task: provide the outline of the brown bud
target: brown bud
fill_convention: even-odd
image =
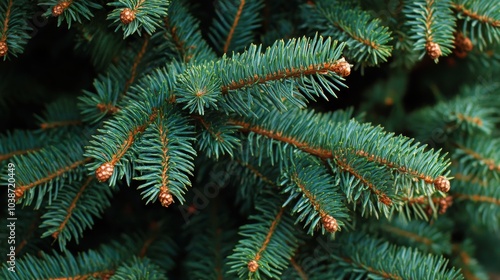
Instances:
[[[448,192],[450,189],[450,184],[449,180],[446,177],[442,176],[438,176],[434,181],[434,185],[437,190],[444,192]]]
[[[97,178],[99,182],[104,182],[108,180],[113,174],[114,170],[114,165],[109,162],[107,162],[103,164],[96,170],[96,178]]]
[[[338,60],[335,66],[334,71],[335,72],[339,75],[343,77],[346,77],[350,75],[351,70],[351,66],[344,58],[340,58],[342,59]]]
[[[460,32],[456,34],[455,39],[455,49],[460,52],[469,52],[473,49],[473,45],[470,39],[463,34],[463,33]]]
[[[135,20],[135,13],[132,9],[128,8],[124,8],[121,12],[120,15],[120,19],[123,24],[129,24],[133,21]]]
[[[248,261],[248,267],[249,271],[253,273],[254,272],[256,272],[259,267],[259,265],[257,261],[253,260],[252,259],[249,263]]]
[[[8,51],[8,46],[6,42],[4,41],[0,41],[0,57],[2,57],[6,55]]]
[[[24,189],[22,188],[16,188],[14,192],[15,194],[15,199],[16,201],[24,196]]]
[[[323,226],[327,231],[333,233],[337,231],[339,227],[337,222],[335,218],[329,215],[325,214],[321,219]]]
[[[70,3],[71,2],[65,1],[64,1],[55,5],[52,9],[52,14],[54,17],[58,17],[59,16],[69,7]]]
[[[431,59],[435,60],[435,59],[439,58],[442,54],[439,44],[435,43],[436,42],[428,41],[426,45],[426,49],[427,53]]]
[[[168,188],[164,187],[162,187],[159,194],[158,198],[163,207],[167,207],[170,205],[174,202],[173,197]]]

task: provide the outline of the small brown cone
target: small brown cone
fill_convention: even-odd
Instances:
[[[257,261],[253,260],[249,262],[248,263],[248,267],[249,271],[253,273],[254,272],[256,272],[259,267],[259,265]]]
[[[469,52],[473,49],[473,45],[470,39],[463,34],[463,33],[460,32],[456,34],[455,39],[454,46],[455,44],[455,50],[459,52]]]
[[[96,178],[99,180],[97,181],[103,182],[107,181],[113,174],[114,170],[114,165],[108,162],[107,162],[103,164],[96,170]]]
[[[337,63],[335,67],[334,72],[335,72],[340,75],[340,76],[345,77],[349,76],[351,71],[351,65],[343,58],[341,58]]]
[[[323,226],[328,232],[333,233],[337,231],[338,229],[338,224],[336,220],[336,219],[329,215],[325,214],[321,219]]]
[[[173,197],[168,188],[164,187],[162,187],[159,194],[158,198],[163,207],[167,207],[170,205],[174,202]]]
[[[129,24],[133,21],[135,20],[135,13],[132,9],[128,8],[124,8],[121,12],[120,15],[120,19],[123,24]]]
[[[431,59],[435,60],[441,56],[442,54],[440,47],[437,43],[430,41],[426,43],[426,49],[427,53]]]
[[[442,176],[438,176],[434,181],[434,185],[437,190],[444,192],[448,192],[450,189],[450,184],[449,180],[446,177]]]
[[[455,35],[455,39],[454,46],[455,44],[454,54],[459,58],[465,58],[468,54],[473,48],[473,45],[470,39],[463,34],[463,33],[460,32]]]
[[[6,55],[8,51],[8,46],[6,42],[4,41],[0,41],[0,57],[2,57]]]
[[[15,194],[15,199],[16,201],[23,197],[24,195],[24,189],[22,188],[16,188],[14,192]]]
[[[52,14],[54,17],[58,17],[59,16],[69,7],[70,3],[66,1],[64,1],[55,5],[52,9]]]
[[[452,196],[448,196],[444,198],[442,198],[439,202],[439,214],[445,214],[447,210],[453,203],[453,198]]]

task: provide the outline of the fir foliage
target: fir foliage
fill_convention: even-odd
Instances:
[[[347,46],[346,57],[356,65],[356,67],[372,66],[386,61],[391,54],[392,48],[389,44],[391,37],[391,33],[388,28],[382,25],[379,19],[375,18],[355,4],[339,1],[325,1],[317,1],[313,4],[304,4],[304,20],[307,26],[313,30],[320,30],[322,35],[336,38],[340,41],[345,42]]]
[[[57,23],[59,27],[65,20],[68,26],[68,29],[71,28],[72,22],[81,23],[85,20],[90,20],[94,15],[94,10],[103,8],[97,1],[89,0],[49,0],[38,4],[44,6],[49,7],[43,15],[46,17],[52,16],[57,17]],[[62,13],[58,14],[55,11],[56,7],[60,7],[62,9]]]
[[[0,279],[439,279],[486,279],[498,273],[498,234],[500,230],[500,113],[499,89],[500,59],[499,6],[495,1],[479,0],[358,1],[242,0],[238,1],[146,0],[49,0],[40,2],[4,0],[0,5],[0,54],[5,59],[0,70],[0,111],[12,112],[2,123],[7,129],[0,134],[0,180],[7,183],[7,207],[0,211],[2,217],[17,216],[15,237],[8,226],[0,229],[3,248],[15,253],[15,274],[11,263],[3,262]],[[50,73],[45,65],[57,64],[60,57],[72,67],[68,73]],[[43,62],[43,74],[37,69],[33,56]],[[71,31],[57,32],[64,21]],[[42,13],[51,24],[37,22]],[[89,65],[78,65],[87,58]]]
[[[279,276],[288,265],[288,261],[299,244],[293,227],[293,223],[291,218],[284,207],[280,207],[279,198],[267,197],[263,195],[266,199],[256,205],[256,211],[261,215],[252,215],[249,219],[254,221],[239,228],[239,234],[245,237],[234,247],[234,253],[228,257],[228,263],[231,267],[230,273],[237,274],[239,278],[260,279],[266,277],[279,279]],[[257,262],[258,267],[254,272],[249,269],[251,261]],[[276,203],[268,203],[271,201]]]
[[[252,42],[255,35],[254,33],[260,26],[260,20],[259,13],[263,6],[263,0],[242,0],[238,1],[226,0],[219,0],[215,2],[216,7],[215,14],[210,30],[209,37],[216,50],[220,53],[228,53],[241,51]]]
[[[164,0],[121,0],[112,2],[106,4],[115,8],[109,13],[107,19],[113,21],[113,25],[117,25],[115,31],[122,29],[125,38],[135,33],[140,34],[145,31],[147,34],[152,35],[155,31],[162,23],[162,18],[167,17],[168,6],[170,5],[170,1]],[[135,17],[130,23],[124,23],[120,16],[125,9],[128,9],[134,13]]]
[[[457,269],[447,269],[446,266],[449,261],[440,256],[426,255],[416,249],[395,246],[381,240],[355,233],[348,236],[339,248],[339,252],[334,252],[333,258],[338,262],[337,265],[344,267],[343,274],[336,276],[342,278],[347,276],[347,279],[370,278],[411,279],[464,279]],[[375,257],[380,255],[384,256],[383,258]]]
[[[110,206],[111,189],[102,183],[98,183],[93,177],[89,177],[81,181],[74,182],[70,185],[65,185],[59,192],[58,196],[50,205],[46,207],[47,212],[41,217],[43,221],[40,228],[46,228],[42,237],[51,236],[58,241],[59,246],[62,250],[66,250],[66,243],[73,239],[77,242],[82,235],[84,230],[93,226],[94,222],[94,218],[100,218],[105,209]]]
[[[451,9],[451,1],[439,0],[441,1],[432,1],[420,0],[418,1],[405,1],[405,7],[403,11],[408,20],[406,24],[411,26],[410,33],[410,38],[414,40],[414,50],[419,51],[421,59],[426,53],[426,48],[428,54],[428,43],[434,43],[438,45],[442,54],[438,56],[445,56],[451,53],[451,49],[453,48],[453,32],[455,28],[455,23],[456,19],[453,15]],[[434,60],[434,62],[438,60],[437,56]]]
[[[492,1],[453,0],[452,6],[462,26],[462,32],[470,37],[474,44],[476,46],[481,50],[487,45],[497,43],[500,38],[500,6],[498,2]]]
[[[147,198],[147,203],[156,200],[161,188],[166,187],[178,200],[182,204],[184,200],[183,195],[191,184],[188,176],[192,175],[194,167],[193,161],[196,154],[193,145],[194,127],[188,124],[188,120],[174,111],[175,109],[167,107],[160,111],[156,119],[144,132],[142,143],[138,148],[139,157],[137,160],[138,166],[136,168],[142,175],[134,179],[146,181],[137,188],[143,189],[142,194],[144,198]]]
[[[29,39],[29,33],[33,29],[27,24],[26,17],[32,14],[28,1],[9,0],[0,2],[0,42],[6,43],[9,52],[3,58],[4,62],[9,57],[16,57],[23,52],[26,44]]]

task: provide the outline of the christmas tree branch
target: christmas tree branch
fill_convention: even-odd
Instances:
[[[9,21],[12,7],[13,1],[14,0],[9,0],[7,6],[7,8],[3,16],[5,17],[3,23],[3,27],[2,32],[0,38],[0,42],[4,42],[5,43],[7,39],[7,32],[9,25]]]
[[[15,56],[23,52],[25,45],[30,37],[27,33],[32,30],[26,19],[31,11],[28,8],[28,1],[24,0],[7,0],[0,3],[0,59],[2,56],[5,61],[8,54]]]
[[[239,5],[234,19],[226,39],[224,44],[223,51],[225,53],[227,53],[235,30],[238,23],[240,19],[243,8],[245,4],[245,0],[240,0],[240,4]]]
[[[290,262],[295,270],[296,270],[298,274],[301,278],[303,280],[307,280],[309,279],[306,273],[303,268],[299,265],[293,257],[290,260]]]
[[[465,4],[457,3],[452,3],[452,7],[454,8],[457,13],[461,13],[465,16],[481,22],[487,24],[491,25],[492,27],[499,28],[500,26],[500,20],[493,17],[491,17],[485,14],[480,14],[478,10],[468,9]]]
[[[256,75],[237,81],[231,81],[231,83],[221,87],[222,94],[227,94],[231,91],[257,85],[288,78],[299,78],[303,76],[315,75],[319,74],[324,75],[333,72],[342,77],[348,76],[351,73],[345,68],[350,68],[349,64],[343,59],[341,59],[333,63],[323,63],[314,65],[314,64],[298,68],[283,69],[263,76]]]
[[[500,206],[500,198],[492,197],[483,195],[473,194],[469,194],[455,193],[454,192],[453,197],[458,200],[468,200],[477,203],[487,203],[492,204],[496,206]]]
[[[145,180],[145,183],[140,185],[137,189],[144,189],[142,193],[143,197],[147,199],[147,203],[154,200],[158,197],[162,206],[167,207],[174,202],[173,197],[174,195],[182,204],[184,200],[183,195],[187,188],[191,184],[188,176],[192,175],[194,168],[193,160],[196,153],[193,148],[194,134],[194,126],[188,124],[188,120],[180,115],[171,107],[165,107],[159,111],[158,116],[146,130],[143,135],[141,143],[137,149],[139,156],[136,162],[140,164],[135,169],[141,172],[141,176],[134,178],[138,180]]]
[[[126,80],[124,89],[123,89],[122,93],[118,99],[122,99],[129,89],[130,85],[135,81],[137,73],[137,68],[143,57],[146,52],[150,39],[150,36],[145,35],[144,41],[140,50],[134,59],[131,69],[129,78]]]
[[[64,219],[60,225],[58,226],[57,230],[52,233],[52,237],[57,240],[57,238],[61,232],[66,226],[73,213],[74,208],[75,209],[76,205],[82,194],[85,190],[90,184],[94,178],[89,176],[84,183],[83,183],[78,192],[71,202],[69,206],[66,210],[66,215]]]
[[[381,25],[380,19],[375,18],[355,4],[338,1],[315,1],[315,4],[310,3],[303,5],[304,11],[304,20],[312,31],[320,30],[322,35],[334,37],[341,41],[346,42],[347,48],[345,55],[350,61],[357,62],[356,68],[360,66],[373,66],[386,61],[391,54],[393,48],[388,44],[391,39],[391,31],[386,27]]]
[[[22,155],[27,154],[33,152],[39,151],[42,148],[34,148],[32,149],[28,149],[13,151],[10,152],[5,154],[0,154],[0,162],[3,161],[4,161],[17,155]]]
[[[431,246],[433,242],[432,240],[424,236],[421,236],[411,231],[402,229],[394,226],[388,225],[383,225],[382,229],[396,235],[402,236],[402,237],[410,239],[416,242],[424,244],[426,246]]]
[[[453,47],[455,23],[456,20],[451,11],[451,1],[420,0],[418,1],[408,1],[405,5],[403,12],[408,20],[406,24],[411,25],[410,37],[416,39],[413,50],[421,52],[421,58],[426,52],[430,58],[437,62],[440,56],[445,56],[451,53]]]
[[[281,207],[276,216],[272,222],[268,230],[264,240],[261,246],[258,250],[253,258],[249,262],[249,264],[253,262],[257,262],[258,263],[262,256],[261,257],[262,254],[266,249],[272,237],[275,232],[277,226],[280,221],[285,209],[284,207]]]
[[[247,169],[258,178],[267,184],[275,188],[278,188],[278,185],[272,180],[266,176],[254,166],[248,163],[241,161],[243,160],[236,159],[236,162],[241,166]]]
[[[214,46],[216,46],[216,50],[223,53],[230,53],[234,51],[241,51],[247,46],[254,41],[254,38],[256,29],[260,27],[261,18],[259,15],[262,8],[262,0],[242,0],[238,1],[228,0],[220,0],[216,2],[215,9],[215,16],[210,27],[208,35]]]
[[[40,185],[43,185],[50,182],[54,179],[60,177],[64,174],[72,171],[79,167],[84,165],[92,160],[91,158],[85,158],[85,159],[74,162],[71,164],[63,167],[53,172],[48,174],[44,177],[37,180],[33,182],[27,183],[23,182],[17,187],[15,191],[16,195],[16,201],[20,199],[24,196],[25,192],[31,189]]]
[[[101,5],[96,3],[91,0],[82,1],[80,0],[47,0],[44,2],[40,3],[40,5],[44,5],[50,7],[43,15],[47,17],[50,16],[57,17],[58,25],[59,27],[65,19],[70,29],[72,21],[76,21],[78,23],[82,23],[83,19],[89,20],[93,15],[90,9],[100,9],[103,7]]]
[[[81,125],[83,124],[81,120],[70,120],[66,121],[62,121],[46,122],[40,124],[40,128],[43,130],[51,129],[60,127],[75,126]]]
[[[188,8],[189,8],[185,1],[173,1],[169,8],[169,16],[164,19],[165,27],[166,31],[162,34],[167,40],[168,48],[172,49],[177,52],[182,62],[187,63],[194,61],[212,60],[216,59],[216,54],[207,43],[203,37],[200,30],[200,21],[194,17],[189,13]]]
[[[108,14],[108,19],[113,21],[116,26],[115,31],[121,28],[123,30],[125,38],[136,32],[141,35],[142,30],[145,30],[148,35],[152,35],[155,31],[157,27],[161,26],[162,18],[166,17],[170,1],[158,0],[120,0],[108,3],[109,6],[115,7],[112,12]]]
[[[284,135],[283,132],[268,130],[258,126],[244,121],[236,120],[230,120],[230,124],[232,124],[241,127],[240,131],[247,133],[252,132],[281,142],[290,144],[305,152],[315,156],[322,159],[333,159],[333,153],[325,149],[318,148],[314,147],[309,143],[299,141],[292,137]]]
[[[465,146],[459,143],[454,143],[454,144],[461,152],[477,161],[482,165],[485,165],[491,171],[500,172],[500,162],[497,164],[494,159],[485,157],[486,156],[482,155],[476,151],[475,151],[471,148]]]
[[[384,204],[388,206],[392,206],[392,200],[376,186],[362,175],[352,166],[349,163],[338,156],[334,156],[335,162],[341,169],[349,173],[359,180],[360,180],[362,184],[366,186],[373,194],[377,196],[379,201]]]
[[[87,155],[97,160],[88,168],[94,168],[97,179],[101,182],[107,181],[108,179],[113,178],[110,184],[112,185],[116,184],[115,167],[129,151],[137,139],[158,116],[158,108],[151,107],[145,104],[134,104],[139,107],[131,106],[140,111],[139,115],[134,115],[137,113],[132,113],[133,109],[129,107],[125,110],[120,110],[121,114],[115,118],[107,121],[101,131],[113,137],[110,141],[99,142],[95,140],[89,142],[94,145],[104,145],[104,149],[93,146],[87,147]],[[128,172],[124,172],[128,179],[132,175]],[[122,167],[121,172],[126,171]],[[99,162],[104,162],[99,164]]]
[[[296,235],[297,234],[293,228],[293,223],[278,197],[270,197],[266,195],[272,201],[259,201],[255,207],[260,215],[252,215],[250,218],[256,222],[244,225],[240,229],[240,234],[245,237],[240,240],[234,249],[234,253],[228,257],[230,261],[228,263],[231,267],[230,273],[237,273],[240,278],[255,278],[259,279],[265,275],[272,278],[280,276],[280,271],[284,270],[289,265],[289,261],[298,245]],[[276,205],[280,205],[278,210]]]

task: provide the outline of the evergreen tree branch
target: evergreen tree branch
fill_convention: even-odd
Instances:
[[[493,26],[494,27],[500,27],[500,20],[493,18],[483,14],[478,14],[478,12],[470,9],[467,9],[463,3],[452,3],[453,8],[457,11],[457,12],[462,13],[466,16],[479,21]]]
[[[380,20],[371,16],[368,12],[364,11],[356,4],[339,1],[315,1],[315,4],[310,3],[303,5],[304,11],[304,19],[306,27],[312,30],[320,30],[322,35],[327,36],[331,36],[341,41],[346,42],[347,48],[345,55],[350,61],[357,62],[356,67],[374,66],[386,61],[391,54],[393,48],[388,44],[391,39],[391,33],[387,27],[381,25]]]
[[[237,130],[239,127],[233,124],[227,122],[225,117],[215,116],[215,114],[210,114],[206,116],[197,116],[193,115],[192,118],[198,121],[202,128],[202,132],[197,135],[197,144],[200,150],[206,153],[208,157],[213,157],[217,159],[221,156],[226,154],[233,155],[236,148],[240,146],[240,140],[236,134]]]
[[[240,19],[243,8],[245,5],[245,0],[240,0],[240,3],[237,10],[235,17],[228,34],[224,44],[223,51],[225,53],[227,53],[235,30],[238,24],[238,22]]]
[[[347,160],[343,159],[339,156],[336,155],[334,158],[337,165],[343,170],[349,173],[357,179],[373,193],[378,199],[382,203],[388,206],[392,206],[392,200],[387,194],[380,190],[378,186],[377,186],[364,176],[353,166],[348,163]]]
[[[142,192],[143,197],[148,199],[146,203],[156,200],[158,196],[163,207],[167,207],[174,202],[172,195],[176,197],[182,205],[184,201],[183,195],[191,183],[187,175],[192,175],[194,168],[194,156],[197,154],[193,148],[194,132],[194,127],[188,124],[188,120],[177,113],[170,107],[166,107],[162,110],[159,110],[158,115],[149,128],[145,130],[141,143],[138,149],[139,157],[137,161],[140,164],[135,169],[141,172],[141,176],[134,179],[147,181],[137,188],[144,189]]]
[[[5,61],[10,53],[12,55],[16,57],[24,51],[24,46],[27,42],[29,38],[28,32],[32,30],[25,19],[29,16],[28,5],[27,1],[23,0],[7,0],[0,3],[0,59],[2,56]]]
[[[498,7],[498,3],[487,1],[453,0],[452,7],[458,15],[458,18],[463,20],[463,33],[469,35],[472,41],[474,46],[477,46],[479,50],[483,50],[489,44],[494,44],[500,40],[500,11]]]
[[[445,56],[451,53],[453,46],[454,37],[453,33],[455,28],[455,17],[453,17],[451,9],[451,1],[420,0],[418,1],[406,1],[403,12],[408,20],[406,24],[411,26],[410,33],[410,38],[415,39],[414,50],[421,52],[420,59],[426,54],[437,63],[440,56]]]
[[[253,133],[264,136],[268,138],[292,145],[305,152],[325,160],[330,159],[334,159],[347,170],[354,172],[350,167],[340,160],[340,154],[346,151],[352,156],[366,158],[368,162],[373,162],[387,167],[388,169],[395,170],[402,175],[407,175],[411,177],[422,181],[428,184],[437,184],[438,176],[425,175],[429,172],[416,171],[422,168],[412,168],[404,164],[396,162],[402,160],[388,153],[378,156],[375,154],[380,152],[375,149],[371,149],[373,153],[362,150],[355,147],[339,147],[336,152],[324,148],[336,143],[328,143],[327,138],[314,140],[320,143],[324,143],[323,146],[300,140],[305,135],[299,135],[296,131],[292,132],[297,136],[286,133],[287,125],[300,123],[301,121],[291,114],[271,114],[266,118],[258,120],[247,121],[235,119],[230,120],[230,123],[239,126],[241,131],[247,133]],[[391,146],[398,150],[405,150],[408,148],[412,148],[423,151],[424,146],[419,147],[411,143],[410,139],[401,138],[400,140],[395,140]],[[346,133],[352,129],[357,129],[355,122],[351,122],[344,126],[326,125],[325,129],[336,131],[344,130]],[[375,134],[386,135],[380,130],[366,130],[366,136],[359,137],[376,137]],[[261,123],[268,127],[276,127],[278,123],[281,129],[270,130],[256,123]],[[303,112],[302,120],[307,116]],[[321,127],[313,129],[320,131]],[[432,155],[427,152],[427,156]],[[389,158],[394,158],[394,161]]]
[[[259,16],[260,11],[263,7],[262,0],[244,0],[236,1],[220,0],[216,2],[215,9],[215,16],[214,18],[208,34],[209,38],[218,51],[225,53],[229,53],[233,51],[240,51],[254,41],[254,31],[260,27],[261,18]]]
[[[7,6],[4,16],[5,17],[3,21],[3,27],[2,32],[0,37],[0,41],[5,42],[7,38],[7,32],[9,25],[9,21],[11,13],[13,2],[13,0],[9,0]]]
[[[476,195],[478,194],[471,195],[458,193],[454,193],[453,195],[456,199],[461,200],[469,200],[476,203],[487,203],[492,204],[496,206],[500,206],[500,199],[498,198],[482,195]]]
[[[390,220],[377,221],[376,223],[367,225],[368,231],[374,233],[378,232],[388,239],[400,245],[409,246],[417,248],[424,252],[428,252],[439,255],[442,254],[451,254],[451,237],[450,226],[447,220],[442,218],[435,220],[433,226],[426,221],[418,221],[420,220],[408,221],[402,217],[398,217],[389,221]]]
[[[483,141],[479,138],[473,138],[468,141],[465,145],[461,143],[454,143],[457,148],[455,152],[455,158],[460,160],[464,165],[467,159],[477,162],[481,166],[486,167],[482,169],[485,171],[477,174],[485,174],[486,170],[488,170],[496,173],[500,173],[500,160],[495,160],[492,156],[499,157],[498,151],[494,148],[500,146],[498,141],[494,141],[492,146],[491,143],[485,145],[484,139]],[[484,155],[477,151],[479,151],[488,155]]]
[[[302,280],[309,280],[309,279],[306,273],[302,267],[297,263],[293,257],[290,260],[290,262],[295,270],[296,270]]]
[[[371,277],[381,277],[389,279],[424,279],[428,278],[437,279],[463,279],[463,276],[454,268],[447,268],[448,260],[441,257],[430,255],[426,255],[417,250],[410,248],[392,246],[387,242],[364,235],[355,233],[342,238],[339,244],[339,252],[336,252],[331,256],[338,261],[338,266],[348,266],[343,269],[343,275],[347,276],[364,278]],[[383,251],[384,259],[374,257],[374,254],[379,254]]]
[[[93,16],[91,9],[100,9],[103,7],[101,5],[96,3],[91,0],[48,0],[39,4],[44,6],[52,7],[43,14],[46,18],[51,15],[57,17],[58,25],[59,27],[65,19],[68,25],[68,29],[71,28],[72,20],[82,24],[83,19],[90,20]]]
[[[95,183],[93,176],[89,176],[84,180],[80,181],[75,184],[65,186],[60,192],[57,199],[47,207],[47,212],[42,216],[43,222],[40,228],[47,228],[41,237],[51,236],[58,241],[61,250],[66,250],[66,242],[75,239],[77,243],[82,236],[83,230],[92,227],[94,217],[100,218],[105,209],[110,206],[110,199],[111,193],[110,188],[102,184]]]
[[[240,235],[245,236],[236,246],[232,255],[228,257],[231,268],[230,273],[237,273],[240,278],[250,278],[261,279],[265,276],[272,278],[277,278],[282,270],[288,266],[289,261],[298,245],[295,235],[291,218],[286,214],[284,206],[276,210],[276,205],[281,205],[275,197],[273,204],[268,202],[264,203],[260,202],[256,207],[261,215],[251,216],[255,223],[245,225],[240,228]]]
[[[141,35],[143,29],[147,34],[152,35],[156,30],[156,28],[160,27],[162,22],[162,18],[166,17],[170,1],[164,0],[119,0],[117,1],[108,3],[109,6],[115,7],[112,12],[108,14],[108,20],[112,20],[116,26],[115,31],[121,28],[124,33],[124,39],[134,33]]]
[[[48,174],[44,177],[40,178],[33,182],[28,183],[24,183],[17,187],[16,188],[16,199],[19,200],[24,196],[25,192],[31,189],[40,185],[43,185],[50,182],[54,179],[83,165],[84,165],[92,160],[89,158],[85,158],[85,159],[74,162],[71,164],[54,171],[53,173]]]
[[[93,179],[92,177],[88,177],[86,181],[85,181],[76,195],[70,204],[69,208],[66,211],[66,215],[64,219],[57,229],[57,230],[52,233],[52,237],[56,240],[57,238],[61,232],[66,226],[68,222],[72,215],[77,203],[80,198],[82,194],[89,185]]]
[[[12,132],[8,132],[4,135],[0,135],[0,166],[5,161],[17,155],[17,156],[39,151],[43,147],[43,142],[38,135],[30,131],[19,130],[15,130]]]
[[[125,109],[115,118],[105,122],[104,128],[99,131],[113,137],[107,141],[101,137],[102,141],[93,140],[89,142],[94,145],[87,147],[86,155],[96,160],[88,168],[95,170],[97,179],[102,182],[111,179],[109,185],[114,185],[118,177],[126,176],[128,183],[132,175],[132,170],[125,165],[130,161],[126,160],[121,164],[122,158],[133,156],[131,150],[136,140],[158,116],[158,108],[152,107],[146,104],[136,104],[137,107]],[[118,172],[115,172],[115,168],[118,164],[122,165]],[[93,137],[99,139],[99,137],[95,136]]]
[[[216,55],[215,53],[203,38],[200,29],[200,22],[189,13],[187,4],[181,0],[181,1],[173,1],[169,8],[169,16],[164,19],[165,27],[166,31],[162,34],[167,40],[166,44],[170,44],[169,48],[175,50],[178,54],[181,62],[188,63],[193,61],[216,60]]]
[[[119,98],[120,99],[122,99],[127,92],[128,92],[129,88],[136,78],[137,72],[137,68],[143,57],[146,52],[150,39],[150,38],[151,37],[146,35],[143,43],[140,50],[135,57],[130,71],[130,75],[128,79],[126,80],[124,88]]]
[[[284,188],[283,192],[288,193],[289,197],[285,203],[286,206],[291,200],[297,200],[291,213],[298,213],[297,222],[306,220],[304,227],[309,226],[308,233],[312,235],[315,229],[317,229],[321,220],[322,233],[329,232],[333,233],[341,229],[345,222],[348,218],[347,211],[340,195],[339,189],[333,181],[325,166],[317,160],[304,156],[295,161],[295,164],[285,175],[281,185],[289,185]]]
[[[221,86],[221,90],[222,94],[229,94],[230,91],[237,90],[258,84],[263,84],[274,81],[281,80],[287,78],[298,78],[302,76],[305,76],[321,74],[326,74],[330,71],[335,73],[340,76],[344,77],[350,74],[346,70],[346,64],[345,60],[341,59],[333,63],[311,64],[305,67],[301,67],[297,69],[292,68],[279,70],[275,72],[269,73],[264,76],[258,76],[248,77],[245,79],[241,79],[237,82],[233,80],[230,84]]]
[[[457,266],[461,268],[461,272],[466,280],[486,280],[490,279],[484,269],[473,256],[475,249],[472,244],[471,239],[467,239],[460,244],[456,243],[452,246],[453,253],[456,257],[454,262]]]

